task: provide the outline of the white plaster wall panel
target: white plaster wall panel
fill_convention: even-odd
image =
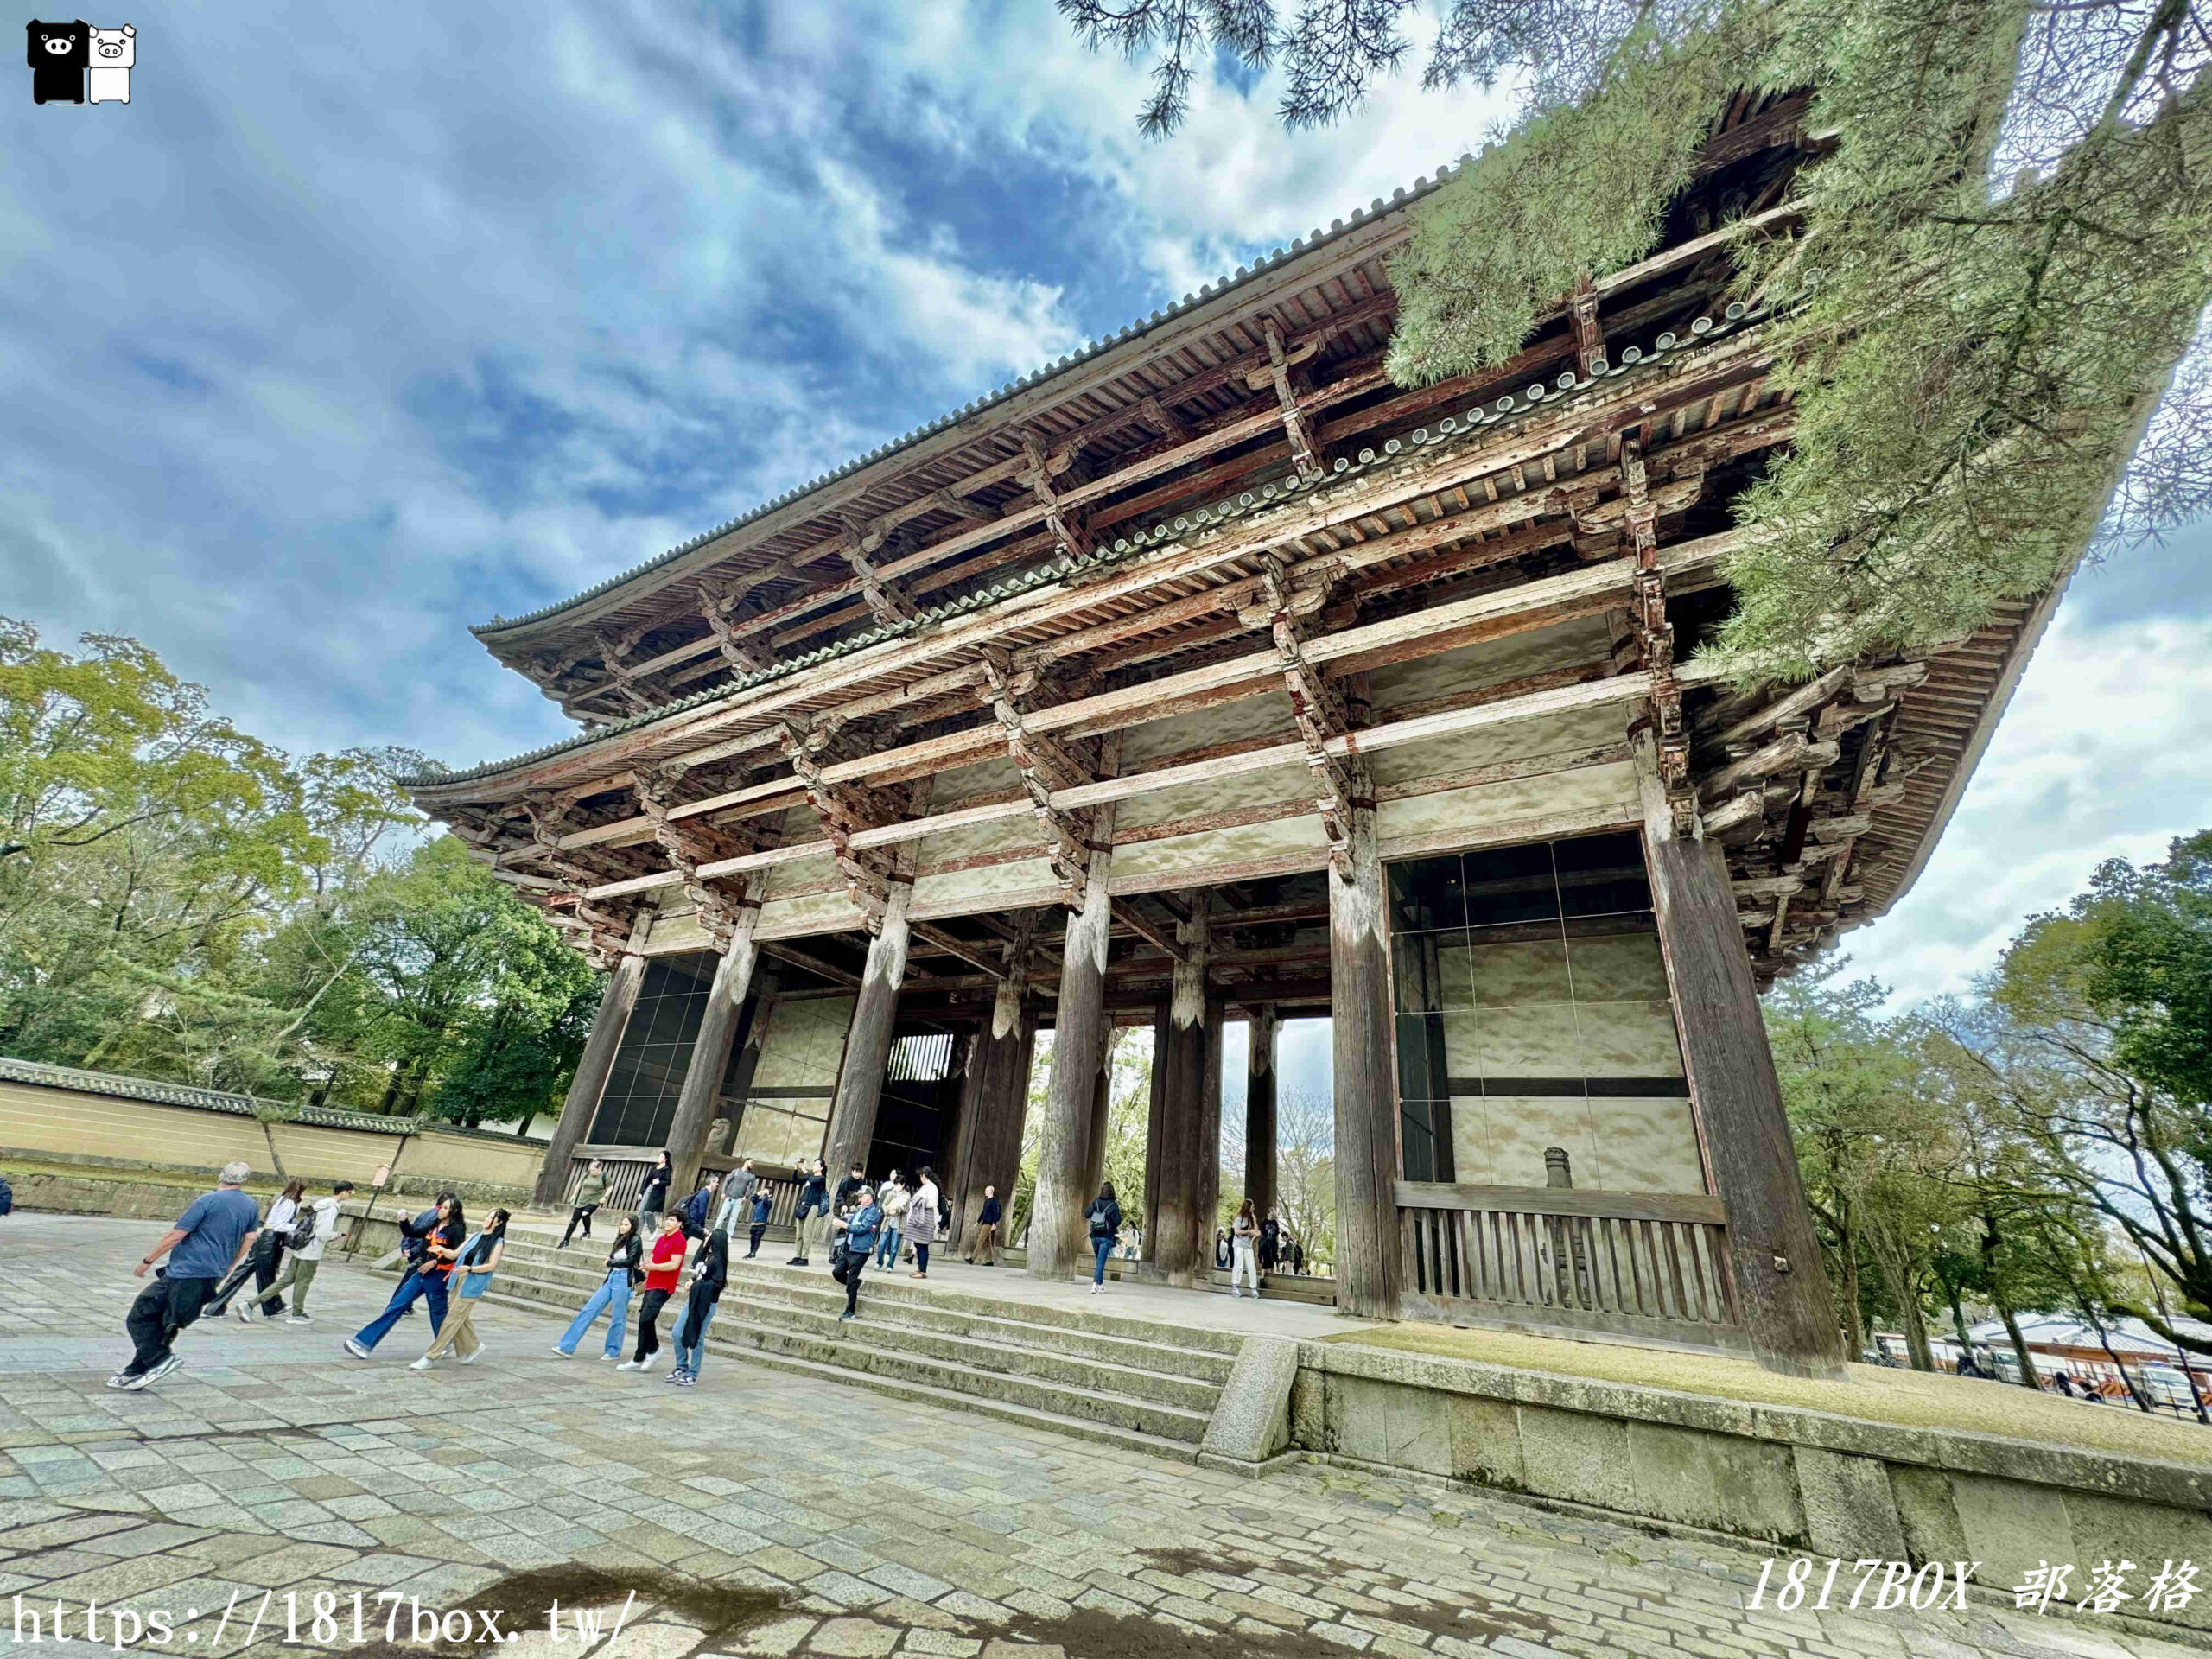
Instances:
[[[1491,1152],[1484,1100],[1478,1096],[1454,1096],[1449,1104],[1456,1180],[1459,1184],[1484,1185],[1507,1185],[1496,1173]]]
[[[1566,947],[1577,998],[1591,1002],[1666,1001],[1669,992],[1662,949],[1656,931],[1646,931],[1605,936],[1570,938]]]
[[[998,893],[1031,891],[1053,884],[1057,880],[1048,859],[1039,857],[966,870],[919,875],[915,882],[913,904],[935,913],[937,906],[987,899]]]
[[[1609,661],[1611,637],[1602,619],[1588,618],[1562,623],[1535,632],[1475,645],[1374,671],[1370,683],[1374,708],[1379,712],[1408,703],[1472,690],[1553,671]]]
[[[1594,1135],[1595,1161],[1586,1175],[1578,1161],[1574,1185],[1620,1192],[1703,1193],[1705,1185],[1690,1103],[1686,1098],[1593,1096],[1586,1104]]]
[[[652,923],[645,947],[647,955],[677,954],[713,948],[712,942],[699,922],[696,911],[686,911],[679,914],[658,914]]]
[[[930,810],[945,811],[967,802],[1017,792],[1023,787],[1019,769],[1009,758],[1001,758],[947,770],[935,775],[930,798]]]
[[[1492,1185],[1537,1188],[1548,1184],[1543,1153],[1550,1147],[1561,1147],[1568,1153],[1575,1186],[1592,1185],[1587,1177],[1598,1168],[1596,1138],[1587,1101],[1580,1096],[1491,1096],[1479,1101]]]
[[[922,838],[918,848],[918,868],[924,873],[951,862],[986,855],[1038,849],[1044,845],[1034,816],[1026,810],[1020,815],[988,823],[968,825]]]
[[[1377,785],[1386,788],[1480,766],[1624,744],[1625,718],[1622,705],[1598,705],[1486,726],[1375,751],[1372,760]]]
[[[764,901],[771,903],[806,889],[814,889],[838,880],[839,873],[833,858],[825,853],[770,867]],[[810,828],[808,839],[819,839],[820,830],[817,826]]]
[[[824,997],[773,1001],[752,1083],[754,1089],[812,1087],[835,1089],[846,1036],[855,1001],[850,997]]]
[[[1579,1030],[1582,1074],[1590,1077],[1679,1077],[1684,1072],[1670,1005],[1665,1001],[1599,1003],[1580,1000],[1574,1006]]]
[[[757,935],[763,938],[797,938],[817,933],[848,931],[862,927],[865,920],[840,883],[836,888],[782,899],[771,899],[764,903]]]
[[[1507,1077],[1580,1077],[1590,1073],[1587,1052],[1578,1029],[1575,1004],[1555,1001],[1484,1008],[1446,1019],[1464,1018],[1472,1029],[1479,1056],[1478,1075],[1487,1079]]]
[[[1479,929],[1471,931],[1470,949],[1462,959],[1466,963],[1467,982],[1463,990],[1453,986],[1450,956],[1444,957],[1444,987],[1448,1001],[1487,1007],[1567,1001],[1571,996],[1568,951],[1559,940],[1496,940]]]
[[[1311,770],[1300,762],[1254,772],[1231,774],[1206,781],[1136,796],[1117,804],[1116,824],[1117,836],[1131,830],[1233,810],[1287,803],[1311,804],[1316,797]]]
[[[806,1103],[786,1102],[748,1102],[741,1118],[734,1150],[735,1155],[798,1168],[819,1155],[825,1138],[827,1118],[787,1109]]]
[[[1137,877],[1189,871],[1196,874],[1228,865],[1287,855],[1325,852],[1328,843],[1318,814],[1116,847],[1112,865],[1115,878]]]
[[[1135,725],[1124,733],[1121,766],[1123,774],[1141,769],[1141,765],[1192,750],[1242,740],[1271,736],[1294,741],[1298,734],[1287,693],[1274,691],[1198,711]]]
[[[1633,764],[1624,761],[1379,803],[1377,812],[1378,832],[1384,841],[1465,829],[1471,842],[1479,841],[1484,827],[1573,812],[1618,812],[1624,821],[1637,816],[1638,798]]]

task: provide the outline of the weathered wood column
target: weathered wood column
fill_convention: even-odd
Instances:
[[[1147,1127],[1144,1206],[1141,1239],[1140,1259],[1147,1262],[1155,1262],[1160,1184],[1159,1171],[1162,1147],[1161,1106],[1166,1084],[1165,1059],[1167,1053],[1171,1006],[1164,1001],[1156,1005],[1153,1022],[1154,1041],[1147,1109]]]
[[[1101,1046],[1101,1058],[1094,1088],[1085,1160],[1084,1189],[1095,1197],[1105,1178],[1106,1151],[1111,1109],[1111,1082],[1114,1057],[1120,1036],[1118,1028],[1109,1023]]]
[[[761,1054],[762,1042],[780,981],[774,962],[757,962],[753,975],[751,1014],[742,1020],[743,1029],[737,1059],[729,1074],[728,1096],[739,1105],[739,1115],[728,1119],[713,1151],[726,1157],[734,1152],[742,1127],[742,1103],[749,1093]]]
[[[1008,977],[999,984],[992,1009],[974,1039],[946,1191],[952,1194],[955,1236],[963,1240],[982,1203],[985,1186],[995,1186],[1002,1205],[1010,1205],[1019,1173],[1020,1145],[1037,1028],[1037,1011],[1027,994],[1026,968],[1034,912],[1025,912],[1018,927],[1018,949],[1010,959]]]
[[[892,881],[879,929],[870,940],[835,1090],[823,1154],[833,1187],[853,1161],[865,1162],[873,1139],[906,961],[909,939],[908,910],[912,891],[910,880]]]
[[[1337,1232],[1337,1304],[1340,1312],[1360,1317],[1395,1318],[1400,1280],[1395,1186],[1397,1155],[1382,869],[1376,837],[1371,772],[1363,758],[1352,762],[1354,804],[1338,868],[1329,875]]]
[[[644,976],[645,960],[640,953],[626,951],[612,971],[545,1154],[533,1191],[534,1204],[556,1206],[563,1198],[575,1148],[582,1142],[596,1111]]]
[[[1084,1192],[1096,1074],[1106,1027],[1104,994],[1111,911],[1108,886],[1111,861],[1110,846],[1092,849],[1081,908],[1067,922],[1056,1013],[1052,1068],[1042,1123],[1033,1213],[1027,1240],[1028,1273],[1036,1277],[1064,1279],[1084,1259],[1082,1217],[1095,1192]]]
[[[1165,1052],[1154,1057],[1163,1078],[1151,1126],[1158,1192],[1154,1259],[1173,1285],[1193,1286],[1211,1266],[1211,1228],[1202,1226],[1203,1152],[1210,1010],[1206,995],[1210,952],[1209,894],[1201,888],[1183,894],[1190,918],[1177,925],[1178,941],[1186,953],[1174,966]]]
[[[1199,1182],[1197,1215],[1202,1276],[1213,1267],[1213,1236],[1217,1226],[1221,1183],[1220,1135],[1224,1085],[1223,1037],[1226,1021],[1226,1007],[1220,1001],[1208,1002],[1206,1023],[1206,1063],[1202,1090],[1203,1109],[1198,1135],[1198,1165]]]
[[[756,906],[738,910],[728,950],[718,958],[710,991],[694,1044],[666,1141],[674,1171],[671,1199],[679,1202],[695,1190],[707,1135],[715,1114],[745,1001],[750,991],[758,956],[752,937],[760,912]]]
[[[1726,1205],[1736,1303],[1758,1359],[1770,1369],[1805,1375],[1834,1374],[1845,1358],[1722,849],[1718,842],[1660,836],[1648,821],[1644,837],[1660,937],[1670,981],[1689,1084],[1716,1195]]]
[[[1256,1216],[1262,1219],[1277,1201],[1277,1143],[1278,1131],[1275,1059],[1281,1020],[1276,1007],[1268,1003],[1251,1009],[1248,1027],[1249,1045],[1246,1093],[1245,1165],[1243,1173],[1244,1196],[1251,1201]]]

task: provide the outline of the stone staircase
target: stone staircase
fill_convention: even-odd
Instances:
[[[822,1271],[735,1261],[708,1334],[708,1351],[716,1353],[1189,1461],[1194,1460],[1243,1338],[1233,1332],[1188,1328],[1103,1313],[1001,1300],[870,1273],[863,1285],[861,1318],[841,1325],[844,1292]],[[572,1315],[599,1282],[603,1250],[580,1243],[567,1252],[513,1233],[488,1299],[536,1312]],[[664,1350],[671,1348],[681,1304],[674,1301],[660,1322]],[[579,1363],[601,1351],[604,1324],[578,1348]]]

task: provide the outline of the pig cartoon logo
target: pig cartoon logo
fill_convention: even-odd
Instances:
[[[27,60],[33,72],[34,103],[63,102],[81,105],[85,99],[84,79],[89,63],[89,27],[80,20],[67,23],[49,23],[33,19],[27,26]]]
[[[87,79],[90,103],[130,102],[130,77],[135,60],[135,29],[128,24],[117,28],[90,27],[90,58]]]

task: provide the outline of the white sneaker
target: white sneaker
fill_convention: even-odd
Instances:
[[[648,1368],[644,1361],[632,1360],[620,1363],[617,1367],[618,1370],[629,1371],[642,1371]]]
[[[242,1325],[251,1323],[253,1316],[250,1305],[239,1305],[232,1310],[234,1318]]]
[[[408,1369],[419,1371],[431,1369],[434,1363],[431,1357],[426,1355],[411,1363]]]
[[[612,1362],[617,1359],[617,1354],[602,1352],[598,1357],[603,1362]]]
[[[552,1351],[555,1356],[565,1359],[573,1358],[574,1355],[563,1349],[562,1349],[557,1343],[552,1345]]]
[[[464,1366],[473,1364],[480,1356],[483,1351],[480,1348],[468,1354],[458,1357],[458,1363]]]
[[[288,1322],[301,1325],[309,1324],[313,1322],[311,1317],[302,1313],[294,1313],[288,1315]]]

